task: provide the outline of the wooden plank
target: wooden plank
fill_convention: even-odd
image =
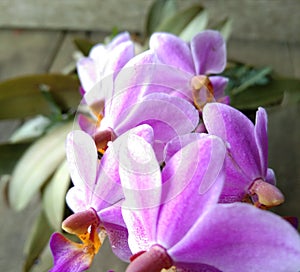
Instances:
[[[47,71],[60,41],[61,35],[60,31],[39,31],[17,30],[1,30],[0,33],[0,80],[8,79],[9,78],[26,74],[38,73],[42,73]]]
[[[111,31],[113,27],[117,27],[122,30],[137,31],[142,32],[145,22],[145,16],[152,1],[148,0],[88,0],[84,1],[80,0],[54,0],[50,1],[46,0],[29,0],[25,1],[19,0],[2,0],[0,3],[0,26],[11,27],[48,28],[55,29],[94,30]],[[300,1],[292,0],[285,0],[283,5],[282,0],[229,0],[225,1],[221,0],[177,0],[179,7],[182,8],[194,3],[201,3],[209,10],[211,22],[215,22],[227,16],[234,20],[233,31],[233,37],[241,39],[286,41],[299,42],[300,38],[299,32],[300,26],[299,13],[300,15]]]
[[[230,39],[227,46],[228,50],[228,60],[234,60],[239,61],[247,64],[256,66],[260,67],[267,66],[272,67],[273,71],[281,76],[290,77],[300,78],[300,70],[299,66],[300,62],[300,46],[295,45],[291,45],[286,42],[280,42],[256,41],[248,40]]]

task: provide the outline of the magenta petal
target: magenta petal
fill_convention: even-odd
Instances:
[[[80,246],[80,244],[77,244],[65,238],[62,234],[58,233],[54,233],[51,237],[50,243],[50,247],[53,255],[54,261],[54,267],[48,272],[79,272],[84,271],[89,268],[93,258],[93,254],[92,256],[86,253]]]
[[[190,143],[197,140],[201,140],[199,139],[203,137],[208,137],[208,134],[200,133],[189,133],[187,134],[181,135],[174,138],[170,141],[167,144],[164,150],[164,161],[167,162],[171,159],[171,157],[181,149]]]
[[[164,247],[168,249],[179,241],[193,225],[202,213],[204,213],[208,206],[218,201],[222,189],[224,178],[222,170],[226,151],[224,144],[218,137],[211,136],[202,138],[187,145],[181,150],[176,153],[168,162],[162,172],[162,176],[164,184],[164,189],[162,199],[163,206],[161,208],[159,216],[157,236],[157,242]]]
[[[210,76],[209,79],[211,82],[213,86],[214,94],[215,99],[217,100],[224,97],[225,95],[224,91],[225,91],[226,86],[228,82],[228,78],[227,78],[220,76]]]
[[[249,186],[252,181],[240,170],[229,156],[226,156],[225,163],[224,172],[225,170],[225,180],[222,192],[220,197],[219,202],[224,203],[228,203],[239,202],[243,201],[245,197],[249,192]]]
[[[193,227],[177,245],[167,251],[175,262],[196,263],[201,263],[210,265],[217,268],[222,271],[243,271],[247,272],[258,271],[299,271],[300,267],[300,237],[296,230],[286,221],[273,213],[258,209],[249,204],[237,203],[232,204],[219,204],[213,207],[199,219]]]
[[[193,38],[191,42],[191,49],[195,66],[195,70],[198,75],[216,74],[220,73],[225,69],[226,63],[226,45],[224,40],[221,34],[217,31],[207,30],[200,33]]]
[[[273,185],[276,185],[276,177],[274,172],[273,169],[269,168],[267,170],[266,180],[265,181]]]
[[[189,73],[195,73],[191,52],[188,44],[176,36],[172,34],[164,33],[154,33],[151,37],[149,43],[150,47],[155,53],[160,61],[164,64],[177,67]]]
[[[267,173],[268,161],[268,145],[267,124],[267,112],[262,108],[260,106],[256,114],[255,135],[256,142],[258,149],[260,157],[261,165],[261,171],[264,175],[264,177]]]
[[[197,125],[199,120],[199,116],[197,110],[189,103],[183,99],[177,97],[173,97],[160,93],[146,95],[144,99],[138,102],[130,108],[124,109],[123,116],[120,116],[120,120],[115,120],[115,125],[117,125],[115,131],[119,134],[126,131],[130,128],[143,123],[147,123],[147,120],[156,120],[164,123],[174,130],[178,135],[187,133],[192,131]],[[162,131],[159,133],[164,134],[164,132]]]
[[[264,177],[264,173],[261,172],[260,158],[256,143],[254,132],[254,125],[246,116],[236,109],[227,105],[219,103],[207,103],[203,110],[203,120],[209,134],[217,135],[225,141],[228,145],[228,151],[238,166],[244,173],[248,177],[250,182],[258,178]]]

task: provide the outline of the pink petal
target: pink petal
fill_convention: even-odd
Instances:
[[[176,36],[171,34],[165,33],[154,33],[151,37],[149,43],[150,48],[154,51],[160,62],[167,65],[174,66],[182,70],[195,75],[195,71],[191,52],[188,44]]]
[[[187,145],[180,151],[177,152],[168,162],[162,172],[162,176],[164,184],[164,193],[161,201],[163,205],[160,210],[157,235],[157,242],[167,249],[177,243],[193,225],[201,214],[205,212],[206,208],[213,203],[217,202],[222,189],[224,179],[222,170],[226,151],[224,144],[218,137],[209,137],[202,138]]]
[[[260,157],[261,168],[261,172],[265,175],[267,174],[268,162],[268,145],[267,124],[267,114],[264,108],[259,107],[259,108],[256,114],[255,134],[255,138],[259,153]]]
[[[197,75],[217,74],[222,72],[225,68],[226,64],[226,45],[224,40],[219,31],[207,30],[200,33],[193,38],[191,42],[191,48],[193,59],[195,66],[195,70]]]
[[[167,251],[176,262],[207,264],[217,268],[222,271],[283,271],[299,271],[300,265],[300,240],[299,235],[295,229],[290,224],[280,217],[272,213],[258,209],[249,204],[237,203],[232,204],[218,204],[207,211],[196,223],[183,239],[172,248]]]
[[[115,255],[122,260],[129,263],[129,258],[133,255],[129,248],[128,241],[128,232],[124,221],[122,215],[121,206],[117,205],[105,209],[100,212],[99,215],[104,226],[109,239],[112,250]]]
[[[211,82],[213,86],[214,94],[215,99],[217,100],[225,96],[225,93],[224,93],[226,86],[228,82],[228,78],[227,78],[220,76],[210,76],[209,79]]]
[[[203,120],[209,134],[217,135],[225,141],[228,145],[228,151],[236,163],[239,168],[243,171],[245,175],[249,177],[249,184],[256,179],[265,176],[261,171],[260,158],[256,143],[254,132],[254,125],[246,116],[236,109],[224,104],[218,103],[209,103],[204,107],[203,114]]]
[[[94,142],[90,135],[82,131],[77,130],[70,132],[67,137],[66,144],[66,151],[67,159],[69,170],[73,184],[81,188],[92,187],[95,182],[98,164],[97,154],[97,150]]]
[[[122,214],[129,232],[129,245],[132,252],[135,253],[146,248],[155,241],[156,221],[158,211],[158,207],[160,203],[161,177],[160,168],[151,145],[142,138],[136,135],[129,135],[128,142],[123,142],[120,152],[120,175],[125,197],[125,200],[122,204]]]
[[[77,63],[77,70],[80,81],[82,86],[85,91],[85,92],[89,92],[94,86],[97,82],[98,78],[97,72],[98,72],[96,65],[93,59],[87,57],[80,59]]]

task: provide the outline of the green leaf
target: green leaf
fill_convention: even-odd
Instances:
[[[266,85],[260,86],[259,85],[250,87],[245,90],[237,95],[231,97],[231,105],[240,109],[255,109],[260,106],[268,106],[277,105],[282,102],[284,92],[286,91],[295,93],[295,94],[299,95],[300,85],[300,80],[296,79],[281,78],[277,78],[270,81],[270,83]]]
[[[30,145],[29,143],[16,144],[8,143],[3,143],[5,144],[0,144],[0,176],[4,175],[5,174],[10,174],[15,166],[18,160]]]
[[[79,86],[79,80],[73,76],[57,74],[43,74],[39,75],[31,75],[19,77],[7,80],[1,83],[0,84],[0,119],[21,118],[41,114],[47,115],[51,114],[51,110],[47,102],[41,92],[41,90],[47,86],[47,88],[62,111],[66,111],[72,108],[77,107],[80,102],[81,98],[78,90]]]
[[[41,211],[34,224],[30,234],[29,235],[25,245],[24,251],[26,258],[26,260],[24,264],[24,271],[26,272],[30,270],[30,269],[39,257],[42,252],[47,244],[48,244],[49,239],[54,230],[51,228],[48,222],[45,214],[44,211]]]
[[[172,0],[157,0],[152,3],[152,4],[148,12],[146,19],[145,29],[145,33],[146,37],[148,37],[152,34],[162,21],[164,19],[173,15],[176,11],[176,1]]]
[[[248,73],[241,85],[236,88],[232,90],[232,94],[235,95],[245,90],[249,87],[256,84],[264,83],[264,80],[266,76],[270,74],[272,70],[271,69],[270,67],[266,67],[255,71],[253,70]]]
[[[208,13],[206,10],[202,10],[204,11],[199,12],[199,14],[182,30],[179,36],[179,37],[187,42],[191,41],[192,38],[197,34],[205,29],[206,29],[208,21]]]
[[[176,13],[170,17],[168,17],[162,21],[155,31],[160,32],[160,31],[164,32],[168,32],[172,33],[176,35],[180,35],[180,34],[183,30],[199,13],[203,11],[203,7],[199,5],[194,5],[187,8]]]
[[[30,141],[39,137],[44,133],[51,122],[49,119],[44,116],[40,115],[37,116],[27,121],[21,126],[16,130],[14,132],[11,136],[9,140],[10,142],[14,143],[21,142]]]
[[[43,204],[46,215],[50,224],[56,230],[61,230],[61,225],[63,218],[65,206],[65,202],[66,192],[69,186],[70,182],[70,177],[67,164],[65,160],[59,167],[56,171],[53,177],[46,187],[43,193]]]
[[[33,195],[37,193],[41,187],[65,158],[65,140],[68,132],[72,130],[72,123],[70,122],[53,128],[49,133],[42,137],[29,147],[18,162],[13,172],[9,185],[9,201],[11,206],[18,211],[22,210],[30,201]]]
[[[281,105],[284,106],[288,106],[300,103],[300,87],[299,85],[298,89],[293,89],[284,91],[283,97]],[[300,84],[300,81],[299,82]]]
[[[81,51],[84,56],[88,56],[91,49],[95,44],[94,42],[88,39],[80,38],[75,38],[74,41],[75,46]]]

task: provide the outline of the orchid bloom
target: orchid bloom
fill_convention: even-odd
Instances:
[[[134,49],[134,45],[130,38],[129,32],[123,32],[114,37],[111,42],[106,45],[102,44],[98,44],[92,47],[88,57],[84,57],[80,59],[77,63],[77,67],[78,75],[82,85],[84,93],[88,92],[103,78],[108,75],[116,73],[135,55]]]
[[[120,135],[132,128],[141,124],[149,124],[154,129],[154,146],[158,160],[162,161],[162,154],[165,144],[175,136],[188,133],[194,130],[197,126],[199,122],[199,116],[197,110],[187,101],[181,98],[167,95],[159,92],[151,93],[142,97],[139,96],[140,87],[137,82],[126,87],[122,84],[124,76],[128,76],[127,71],[132,69],[128,68],[128,70],[122,70],[114,81],[114,94],[110,99],[106,99],[104,109],[98,122],[92,124],[89,119],[79,116],[79,123],[81,127],[94,137],[98,149],[102,152],[107,148],[107,142],[114,140]],[[97,89],[94,91],[93,90],[86,94],[87,100],[89,96],[96,97]],[[101,88],[106,88],[105,82],[101,81]]]
[[[228,80],[221,76],[213,75],[223,72],[226,64],[226,47],[224,39],[219,32],[211,30],[206,30],[196,35],[189,44],[172,34],[166,33],[154,33],[151,37],[149,42],[150,48],[157,58],[158,62],[169,66],[178,68],[180,70],[177,74],[166,69],[166,76],[170,76],[169,81],[173,81],[177,88],[176,93],[187,98],[191,102],[193,102],[196,108],[201,112],[205,103],[217,100],[229,104],[228,97],[224,97],[224,90]]]
[[[75,213],[67,218],[62,225],[63,229],[69,233],[77,235],[82,243],[76,243],[69,240],[59,233],[54,233],[51,238],[50,245],[54,259],[54,266],[51,271],[53,272],[58,271],[83,271],[89,267],[95,255],[100,248],[107,231],[111,240],[118,241],[118,245],[122,245],[122,252],[118,253],[118,249],[114,250],[116,254],[122,257],[126,251],[130,252],[127,243],[127,231],[121,215],[114,218],[115,226],[104,221],[98,213],[110,207],[119,201],[124,197],[119,178],[119,145],[128,141],[128,137],[132,134],[137,138],[145,139],[151,143],[153,139],[153,129],[145,124],[129,131],[113,143],[109,147],[100,161],[98,159],[97,149],[93,140],[89,135],[82,131],[73,131],[68,135],[66,145],[67,160],[70,171],[72,181],[74,185],[68,192],[66,197],[68,205]]]
[[[156,272],[176,266],[177,271],[279,271],[300,271],[300,238],[296,230],[288,223],[275,214],[254,207],[246,203],[218,204],[224,181],[223,165],[226,153],[226,148],[222,140],[214,136],[202,135],[200,139],[191,142],[171,156],[161,172],[153,151],[151,145],[142,139],[133,140],[133,149],[125,147],[121,153],[126,159],[120,166],[120,177],[124,192],[125,199],[122,205],[122,215],[129,232],[128,243],[133,254],[131,262],[126,271]]]
[[[205,106],[203,112],[203,120],[208,133],[218,136],[223,139],[227,146],[226,167],[226,179],[220,201],[225,203],[245,200],[249,195],[256,206],[263,207],[270,207],[280,205],[284,200],[283,194],[275,186],[275,176],[273,170],[268,167],[268,149],[267,126],[267,113],[263,108],[259,108],[256,114],[256,124],[254,125],[244,114],[230,106],[219,103],[210,103]]]

